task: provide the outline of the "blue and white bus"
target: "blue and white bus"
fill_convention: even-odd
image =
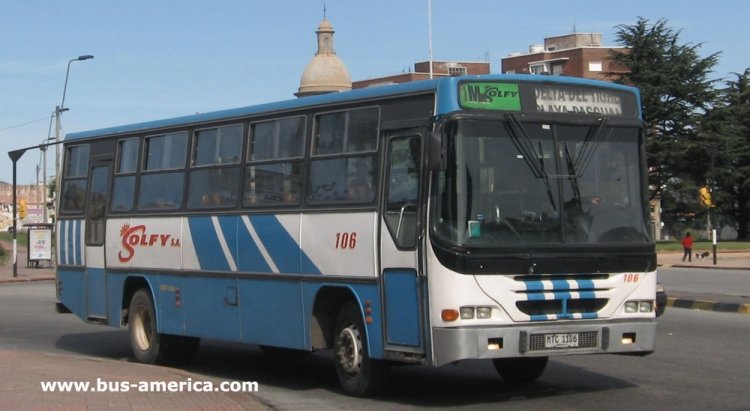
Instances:
[[[60,310],[70,310],[85,321],[129,329],[134,358],[149,363],[185,360],[195,353],[201,337],[305,351],[333,349],[336,369],[344,391],[351,395],[371,395],[385,378],[388,365],[397,362],[438,366],[468,359],[491,359],[500,375],[508,381],[531,381],[542,375],[549,356],[577,354],[649,354],[655,347],[656,255],[650,227],[640,98],[636,89],[610,83],[551,76],[491,75],[445,78],[338,93],[66,135],[57,227],[57,291]]]

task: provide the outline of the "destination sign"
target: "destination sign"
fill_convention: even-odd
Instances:
[[[534,93],[538,112],[562,113],[587,114],[614,116],[623,116],[623,111],[622,100],[620,95],[606,89],[561,87],[544,85],[544,86],[534,86]]]
[[[639,112],[637,104],[636,94],[626,90],[586,85],[571,85],[529,82],[469,81],[459,83],[459,105],[465,109],[477,109],[503,111],[521,111],[527,113],[550,113],[592,115],[611,117],[628,117],[637,118]]]

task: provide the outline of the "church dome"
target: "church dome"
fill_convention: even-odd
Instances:
[[[351,78],[347,69],[342,60],[337,57],[333,47],[333,37],[334,31],[330,22],[325,17],[318,27],[316,32],[318,40],[318,51],[306,67],[302,75],[298,92],[294,94],[299,97],[349,90],[351,89]]]

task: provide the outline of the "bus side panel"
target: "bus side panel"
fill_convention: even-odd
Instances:
[[[58,269],[57,276],[60,302],[72,312],[80,318],[86,320],[86,306],[84,280],[84,272],[79,270],[70,270]]]
[[[184,277],[173,275],[145,275],[143,276],[150,285],[152,292],[154,296],[158,319],[157,324],[160,333],[179,335],[185,335],[185,311],[183,308],[183,286]]]
[[[105,276],[105,270],[102,268],[95,268],[87,267],[86,278],[85,283],[86,281],[87,314],[90,317],[94,316],[99,317],[107,317],[107,298]]]
[[[383,333],[383,320],[381,314],[381,301],[379,288],[377,284],[352,284],[330,283],[315,283],[303,282],[302,285],[305,303],[305,318],[312,318],[314,308],[317,296],[322,288],[331,288],[346,289],[348,293],[353,295],[361,311],[365,320],[367,344],[370,358],[380,359],[384,358]],[[367,314],[365,314],[365,307],[371,308]],[[335,315],[330,320],[335,322]],[[306,333],[309,336],[309,327]]]
[[[126,277],[125,275],[115,274],[108,272],[106,276],[107,308],[108,317],[107,319],[109,325],[116,328],[122,326],[122,321],[121,317],[123,313],[123,308],[128,308],[130,301],[126,301],[124,306],[123,306],[124,282]]]
[[[238,341],[240,336],[239,323],[239,307],[238,282],[236,278],[227,278],[183,277],[183,290],[180,298],[185,320],[185,333],[192,336],[233,341]],[[170,301],[163,301],[163,307],[170,305]]]
[[[386,269],[383,274],[384,278],[384,293],[386,302],[387,334],[389,344],[394,344],[418,347],[422,345],[421,338],[419,304],[419,279],[415,270],[407,269]]]
[[[248,343],[298,349],[306,349],[309,345],[307,338],[309,328],[303,310],[302,293],[299,281],[249,279],[242,279],[238,281],[239,291],[239,301],[242,305],[240,322],[241,332],[241,340]]]

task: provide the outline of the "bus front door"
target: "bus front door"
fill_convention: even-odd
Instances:
[[[107,320],[107,306],[104,244],[106,220],[105,221],[110,169],[110,164],[98,164],[91,168],[89,177],[90,185],[86,213],[85,238],[86,267],[85,282],[85,291],[87,319],[93,321],[103,322]]]
[[[384,178],[385,196],[382,207],[381,236],[381,288],[383,296],[385,327],[385,347],[386,351],[421,355],[425,350],[423,327],[425,317],[422,307],[425,292],[424,277],[420,275],[419,263],[418,240],[420,207],[419,207],[421,180],[422,136],[417,132],[392,134],[387,140],[387,164]]]

